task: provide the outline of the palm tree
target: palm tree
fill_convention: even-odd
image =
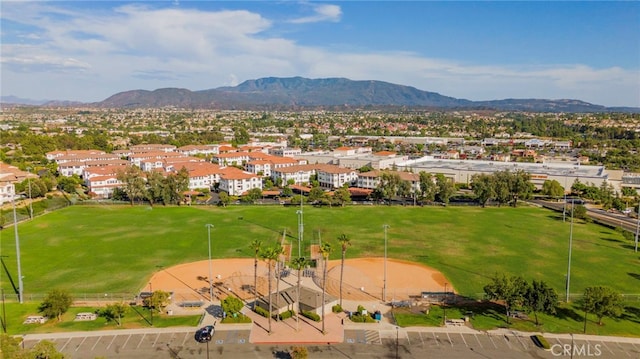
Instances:
[[[320,248],[321,253],[323,258],[323,281],[322,304],[322,333],[325,333],[325,302],[326,288],[326,284],[328,261],[329,256],[332,250],[330,243],[323,243]]]
[[[276,307],[279,311],[280,306],[279,305],[280,293],[279,288],[281,273],[282,271],[279,265],[280,263],[279,258],[280,260],[280,254],[281,256],[284,252],[284,248],[279,243],[273,248],[275,259],[274,257],[275,263],[276,276],[275,274],[276,280]]]
[[[259,239],[254,239],[250,244],[249,248],[250,247],[254,252],[254,298],[253,309],[255,312],[256,304],[258,299],[257,282],[257,275],[258,259],[262,245],[262,241]]]
[[[271,332],[272,306],[272,298],[271,294],[272,290],[272,279],[271,281],[272,273],[272,264],[274,259],[277,259],[278,255],[274,248],[266,248],[261,251],[260,257],[267,262],[268,268],[268,308],[269,306],[268,313],[268,330],[270,334]]]
[[[340,283],[340,307],[342,307],[343,290],[343,277],[345,257],[346,253],[347,247],[351,245],[351,241],[350,240],[347,236],[346,234],[342,234],[338,237],[338,241],[341,245],[341,260]]]
[[[297,318],[296,324],[298,327],[299,320],[299,316],[301,312],[300,299],[301,276],[302,269],[306,266],[307,262],[306,258],[302,257],[298,257],[293,259],[291,263],[294,268],[298,271],[297,276],[297,301],[298,305],[296,318]]]

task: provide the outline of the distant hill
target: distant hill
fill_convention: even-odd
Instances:
[[[118,93],[100,102],[89,104],[96,107],[111,108],[176,107],[185,108],[268,110],[324,109],[389,108],[403,108],[414,107],[440,109],[490,109],[510,111],[553,112],[640,112],[640,108],[611,108],[571,99],[552,100],[544,99],[509,99],[486,101],[473,101],[451,97],[406,86],[380,81],[357,81],[341,78],[310,79],[301,77],[281,78],[269,77],[244,82],[234,87],[222,87],[198,91],[179,88],[165,88],[152,91],[144,90],[134,90]]]

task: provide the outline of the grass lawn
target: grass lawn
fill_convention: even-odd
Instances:
[[[55,319],[51,319],[43,324],[22,324],[28,315],[39,315],[38,310],[39,303],[33,302],[27,302],[23,304],[13,303],[6,303],[7,328],[9,334],[47,333],[69,331],[85,331],[115,329],[129,329],[150,327],[150,312],[145,308],[140,307],[130,308],[122,319],[122,325],[118,327],[114,321],[108,321],[103,317],[99,317],[93,321],[81,321],[75,322],[74,319],[77,313],[86,312],[94,312],[100,308],[88,307],[71,307],[68,312],[63,315],[61,322],[59,322]],[[201,315],[183,316],[171,316],[154,314],[153,319],[153,327],[159,327],[182,326],[196,326],[200,319]]]
[[[446,306],[446,316],[450,319],[460,319],[469,316],[473,328],[480,330],[488,330],[500,327],[506,327],[516,330],[533,332],[535,331],[551,333],[577,333],[582,334],[584,330],[584,314],[576,304],[562,304],[558,307],[556,316],[538,313],[539,326],[536,326],[534,315],[530,312],[528,320],[510,318],[510,323],[507,324],[503,307],[490,303],[482,303],[463,306]],[[640,311],[637,307],[638,303],[626,303],[622,317],[617,319],[603,318],[603,325],[598,325],[597,318],[591,314],[587,316],[587,327],[586,334],[605,335],[640,336]],[[442,307],[435,305],[430,307],[429,314],[423,312],[417,313],[405,308],[397,308],[392,310],[399,326],[442,326],[444,312]],[[471,311],[473,315],[467,315]]]
[[[129,299],[128,295],[144,288],[149,277],[160,268],[207,258],[207,223],[215,224],[211,232],[213,258],[252,257],[248,244],[257,237],[267,244],[280,241],[284,229],[293,245],[293,253],[297,253],[297,207],[265,206],[198,207],[98,206],[71,206],[19,225],[25,296],[36,300],[53,288],[65,289],[81,298],[86,293]],[[319,238],[334,245],[333,259],[339,259],[340,253],[336,238],[343,232],[353,240],[347,252],[347,258],[383,255],[384,236],[382,224],[388,224],[388,257],[419,262],[441,270],[461,295],[480,298],[483,287],[494,273],[502,272],[545,281],[555,288],[563,299],[568,250],[569,222],[563,222],[561,214],[533,207],[505,208],[352,206],[343,208],[315,208],[307,206],[304,210],[305,231],[302,252],[308,255],[308,246]],[[640,294],[640,256],[633,252],[632,242],[624,242],[621,234],[612,229],[591,223],[575,222],[573,230],[571,293],[580,294],[587,285],[607,285],[622,293]],[[0,278],[5,294],[13,294],[17,276],[14,233],[12,226],[0,231],[0,248],[4,265]],[[567,315],[554,325],[554,318],[540,317],[550,331],[582,330],[580,320],[573,324]],[[619,329],[626,333],[627,322],[640,323],[640,302],[632,302]],[[484,323],[473,323],[481,328],[505,325],[500,312],[498,317],[487,316]],[[615,321],[605,319],[606,326],[589,325],[590,331],[602,333],[617,325]]]

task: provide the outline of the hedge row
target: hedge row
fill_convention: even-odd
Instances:
[[[320,317],[319,315],[314,312],[308,311],[303,311],[302,314],[304,316],[307,318],[308,318],[317,322],[319,322],[321,318]]]

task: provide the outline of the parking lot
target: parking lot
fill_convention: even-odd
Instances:
[[[594,337],[572,340],[568,337],[546,336],[552,349],[546,351],[535,346],[530,337],[512,334],[495,334],[442,331],[387,329],[345,330],[343,343],[307,345],[311,358],[395,358],[397,353],[397,358],[505,358],[595,358],[640,359],[640,341],[621,338],[617,341],[604,340]],[[257,358],[278,358],[291,346],[284,344],[249,344],[250,329],[237,330],[229,329],[216,331],[210,343],[199,343],[194,340],[195,328],[176,328],[156,329],[152,328],[145,330],[128,330],[80,333],[56,333],[48,335],[46,339],[55,343],[56,347],[70,358],[133,358],[137,359],[156,358],[207,358],[207,347],[211,357],[222,358],[252,357]],[[25,347],[33,347],[40,339],[26,337]]]

